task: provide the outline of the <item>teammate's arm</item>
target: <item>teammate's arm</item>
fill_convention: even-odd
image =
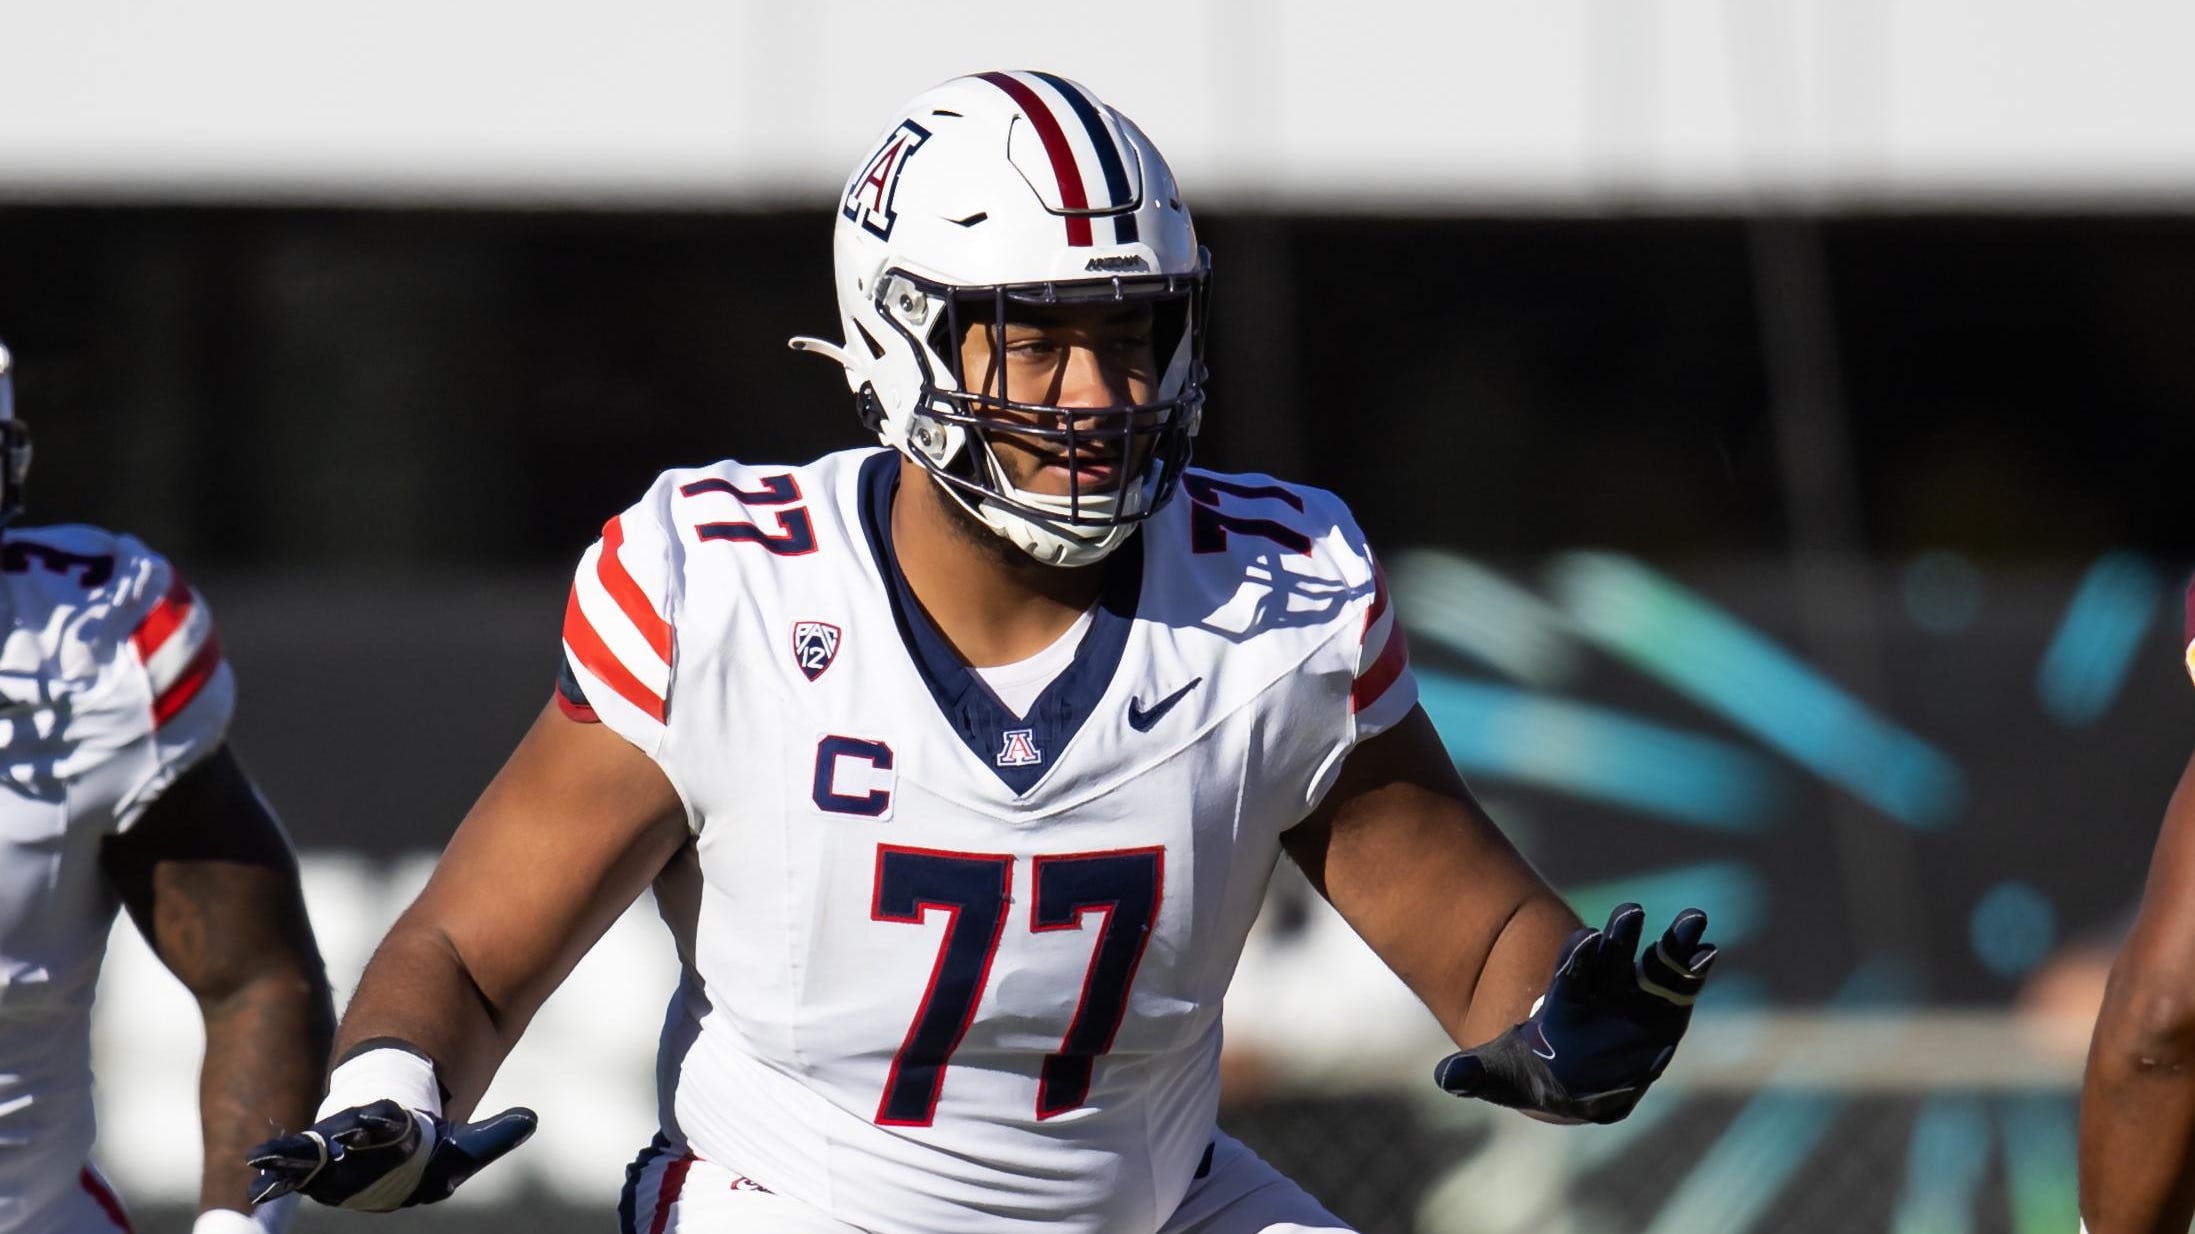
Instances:
[[[1337,781],[1310,818],[1284,835],[1284,845],[1322,895],[1426,1004],[1463,1052],[1444,1060],[1436,1078],[1448,1090],[1560,1120],[1613,1121],[1625,1116],[1670,1059],[1715,952],[1702,938],[1705,915],[1687,909],[1636,965],[1642,911],[1622,905],[1603,930],[1590,932],[1505,839],[1462,783],[1423,709],[1415,706],[1399,724],[1359,743],[1348,755]]]
[[[2082,1093],[2079,1145],[2080,1207],[2090,1234],[2184,1234],[2195,1211],[2195,759],[2191,759],[2167,808],[2151,863],[2139,915],[2110,975],[2090,1048]]]
[[[329,989],[301,896],[298,868],[287,840],[226,745],[207,755],[150,804],[132,828],[105,841],[101,859],[110,882],[157,955],[196,997],[204,1017],[206,1048],[199,1082],[204,1166],[200,1208],[247,1211],[251,1171],[244,1166],[244,1151],[274,1128],[304,1126],[320,1093],[335,1021]]]

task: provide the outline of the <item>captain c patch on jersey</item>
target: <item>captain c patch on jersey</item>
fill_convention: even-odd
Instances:
[[[795,622],[793,628],[793,655],[796,664],[811,682],[817,680],[834,662],[843,638],[841,628],[828,622],[804,620]]]

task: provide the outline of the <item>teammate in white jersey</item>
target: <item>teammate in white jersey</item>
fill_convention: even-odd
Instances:
[[[651,881],[685,967],[661,1047],[661,1137],[630,1169],[623,1229],[836,1234],[1342,1230],[1341,1222],[1215,1127],[1222,994],[1283,849],[1470,1050],[1440,1066],[1446,1087],[1565,1119],[1618,1119],[1668,1061],[1713,954],[1692,911],[1636,966],[1641,912],[1628,905],[1605,932],[1585,931],[1476,808],[1417,704],[1403,637],[1371,553],[1342,503],[1316,489],[1186,467],[1203,405],[1202,325],[1208,263],[1166,163],[1138,129],[1077,85],[1044,73],[989,73],[950,81],[912,101],[849,180],[837,217],[836,266],[846,344],[794,341],[841,363],[863,419],[885,444],[792,467],[730,463],[667,473],[582,558],[566,615],[560,691],[456,834],[429,886],[384,941],[349,1011],[321,1123],[260,1148],[266,1188],[374,1210],[437,1198],[531,1128],[525,1111],[462,1123],[531,1013],[608,923]]]
[[[235,692],[206,603],[165,560],[131,537],[84,526],[16,527],[30,451],[27,430],[14,416],[8,354],[0,347],[0,600],[7,617],[0,649],[0,872],[0,1234],[109,1234],[130,1229],[123,1206],[89,1159],[94,1132],[89,1010],[117,905],[125,906],[156,952],[200,1001],[208,1041],[200,1080],[204,1163],[197,1234],[280,1230],[287,1207],[264,1207],[248,1218],[250,1174],[237,1156],[272,1125],[294,1125],[317,1097],[335,1018],[286,838],[225,743]],[[110,1153],[127,1153],[131,1140],[188,1134],[183,1128],[113,1128]]]

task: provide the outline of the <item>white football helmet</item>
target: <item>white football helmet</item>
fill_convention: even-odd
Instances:
[[[1164,158],[1134,124],[1076,83],[1042,72],[989,72],[950,80],[907,103],[845,185],[835,226],[834,265],[845,343],[796,337],[793,347],[825,354],[840,362],[864,423],[886,444],[916,460],[983,523],[1046,564],[1081,565],[1103,559],[1169,498],[1187,462],[1203,405],[1203,325],[1209,264]],[[1149,303],[1160,377],[1153,402],[1096,409],[1010,402],[1000,390],[973,389],[961,365],[960,341],[967,326],[987,321],[1002,329],[1012,309],[1071,303]],[[995,430],[1051,440],[1070,456],[1087,448],[1122,460],[1100,492],[1034,493],[1011,484],[988,435]]]
[[[0,343],[0,526],[10,522],[22,512],[25,481],[31,458],[31,445],[28,427],[14,416],[12,358],[4,343]]]

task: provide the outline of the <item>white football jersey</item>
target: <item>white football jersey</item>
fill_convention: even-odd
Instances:
[[[662,1117],[671,1140],[847,1223],[873,1231],[1155,1231],[1180,1202],[1214,1137],[1221,1002],[1287,829],[1311,812],[1355,742],[1400,720],[1416,702],[1405,650],[1372,559],[1346,509],[1330,494],[1258,477],[1189,472],[1178,495],[1113,557],[1110,583],[1071,661],[1021,716],[1002,706],[929,623],[894,566],[887,510],[901,473],[898,454],[871,448],[792,468],[724,464],[665,474],[582,558],[564,624],[567,711],[603,722],[655,759],[687,805],[696,843],[657,886],[686,966],[661,1047]]]
[[[94,1137],[88,1013],[118,901],[99,864],[101,841],[130,827],[153,800],[187,768],[223,742],[233,707],[233,686],[206,605],[166,561],[133,538],[82,526],[7,529],[0,537],[0,598],[8,618],[0,655],[0,854],[0,1232],[45,1230],[41,1213],[74,1191]]]

